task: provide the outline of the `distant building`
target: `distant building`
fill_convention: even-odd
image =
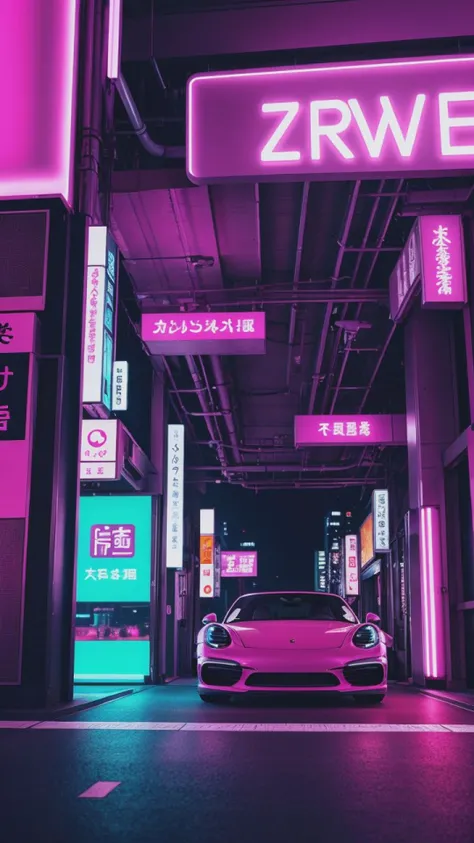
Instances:
[[[326,517],[324,533],[325,539],[325,556],[327,576],[327,587],[325,590],[344,596],[343,561],[343,546],[344,536],[350,534],[353,529],[353,517],[351,511],[345,511],[341,510],[331,510]]]

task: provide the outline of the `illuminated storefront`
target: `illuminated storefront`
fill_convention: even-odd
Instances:
[[[150,674],[150,616],[152,548],[152,497],[139,495],[115,496],[83,496],[80,501],[79,532],[77,562],[75,649],[74,677],[76,682],[133,681],[140,682]]]

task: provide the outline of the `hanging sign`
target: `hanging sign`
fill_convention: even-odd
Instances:
[[[257,551],[221,551],[221,569],[222,577],[256,577],[258,570],[258,555]]]
[[[200,513],[200,597],[205,598],[216,597],[215,554],[216,549],[215,536],[215,511],[212,509],[202,509]]]
[[[357,546],[357,535],[346,535],[344,541],[345,582],[345,593],[346,597],[359,595],[359,572]]]
[[[473,56],[436,57],[430,58],[401,59],[378,61],[204,73],[190,78],[187,88],[187,171],[190,179],[197,184],[239,180],[254,182],[337,178],[347,180],[364,177],[434,174],[441,172],[468,171],[474,166],[474,103],[472,90]]]
[[[166,568],[183,568],[183,515],[184,493],[184,426],[179,424],[169,424],[168,430],[167,477],[166,552]]]
[[[466,269],[462,217],[454,215],[429,215],[417,218],[404,248],[390,277],[389,285],[391,318],[396,322],[401,322],[421,284],[423,308],[450,309],[463,307],[467,301]]]
[[[128,378],[129,366],[127,361],[115,361],[113,368],[112,411],[127,411],[128,407]]]
[[[141,332],[142,339],[154,355],[184,356],[189,354],[206,355],[251,355],[264,354],[266,349],[266,332],[265,313],[261,311],[251,312],[187,313],[142,313]]]
[[[337,415],[325,416],[312,415],[308,416],[295,416],[295,447],[319,446],[324,445],[365,445],[369,444],[386,445],[401,445],[406,444],[406,419],[404,415]]]
[[[88,233],[86,264],[86,305],[84,318],[83,387],[82,399],[84,404],[106,412],[112,410],[112,380],[115,345],[118,253],[116,245],[106,226],[89,226]]]
[[[80,474],[80,480],[114,480],[118,478],[120,472],[118,462],[118,420],[100,420],[82,420]]]
[[[389,494],[387,489],[382,490],[374,490],[372,498],[373,527],[374,535],[374,554],[389,552],[390,548],[389,504]]]

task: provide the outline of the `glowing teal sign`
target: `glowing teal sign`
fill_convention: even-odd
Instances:
[[[78,603],[150,603],[152,539],[152,497],[137,495],[80,497],[76,598]]]

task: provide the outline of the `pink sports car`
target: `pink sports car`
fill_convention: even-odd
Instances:
[[[203,702],[218,702],[235,694],[254,692],[334,692],[355,695],[367,702],[381,703],[387,691],[387,646],[391,646],[391,638],[378,628],[379,618],[369,612],[364,623],[360,623],[348,604],[338,595],[315,592],[275,592],[244,595],[232,605],[222,623],[218,623],[216,614],[207,615],[198,636],[198,691]]]

